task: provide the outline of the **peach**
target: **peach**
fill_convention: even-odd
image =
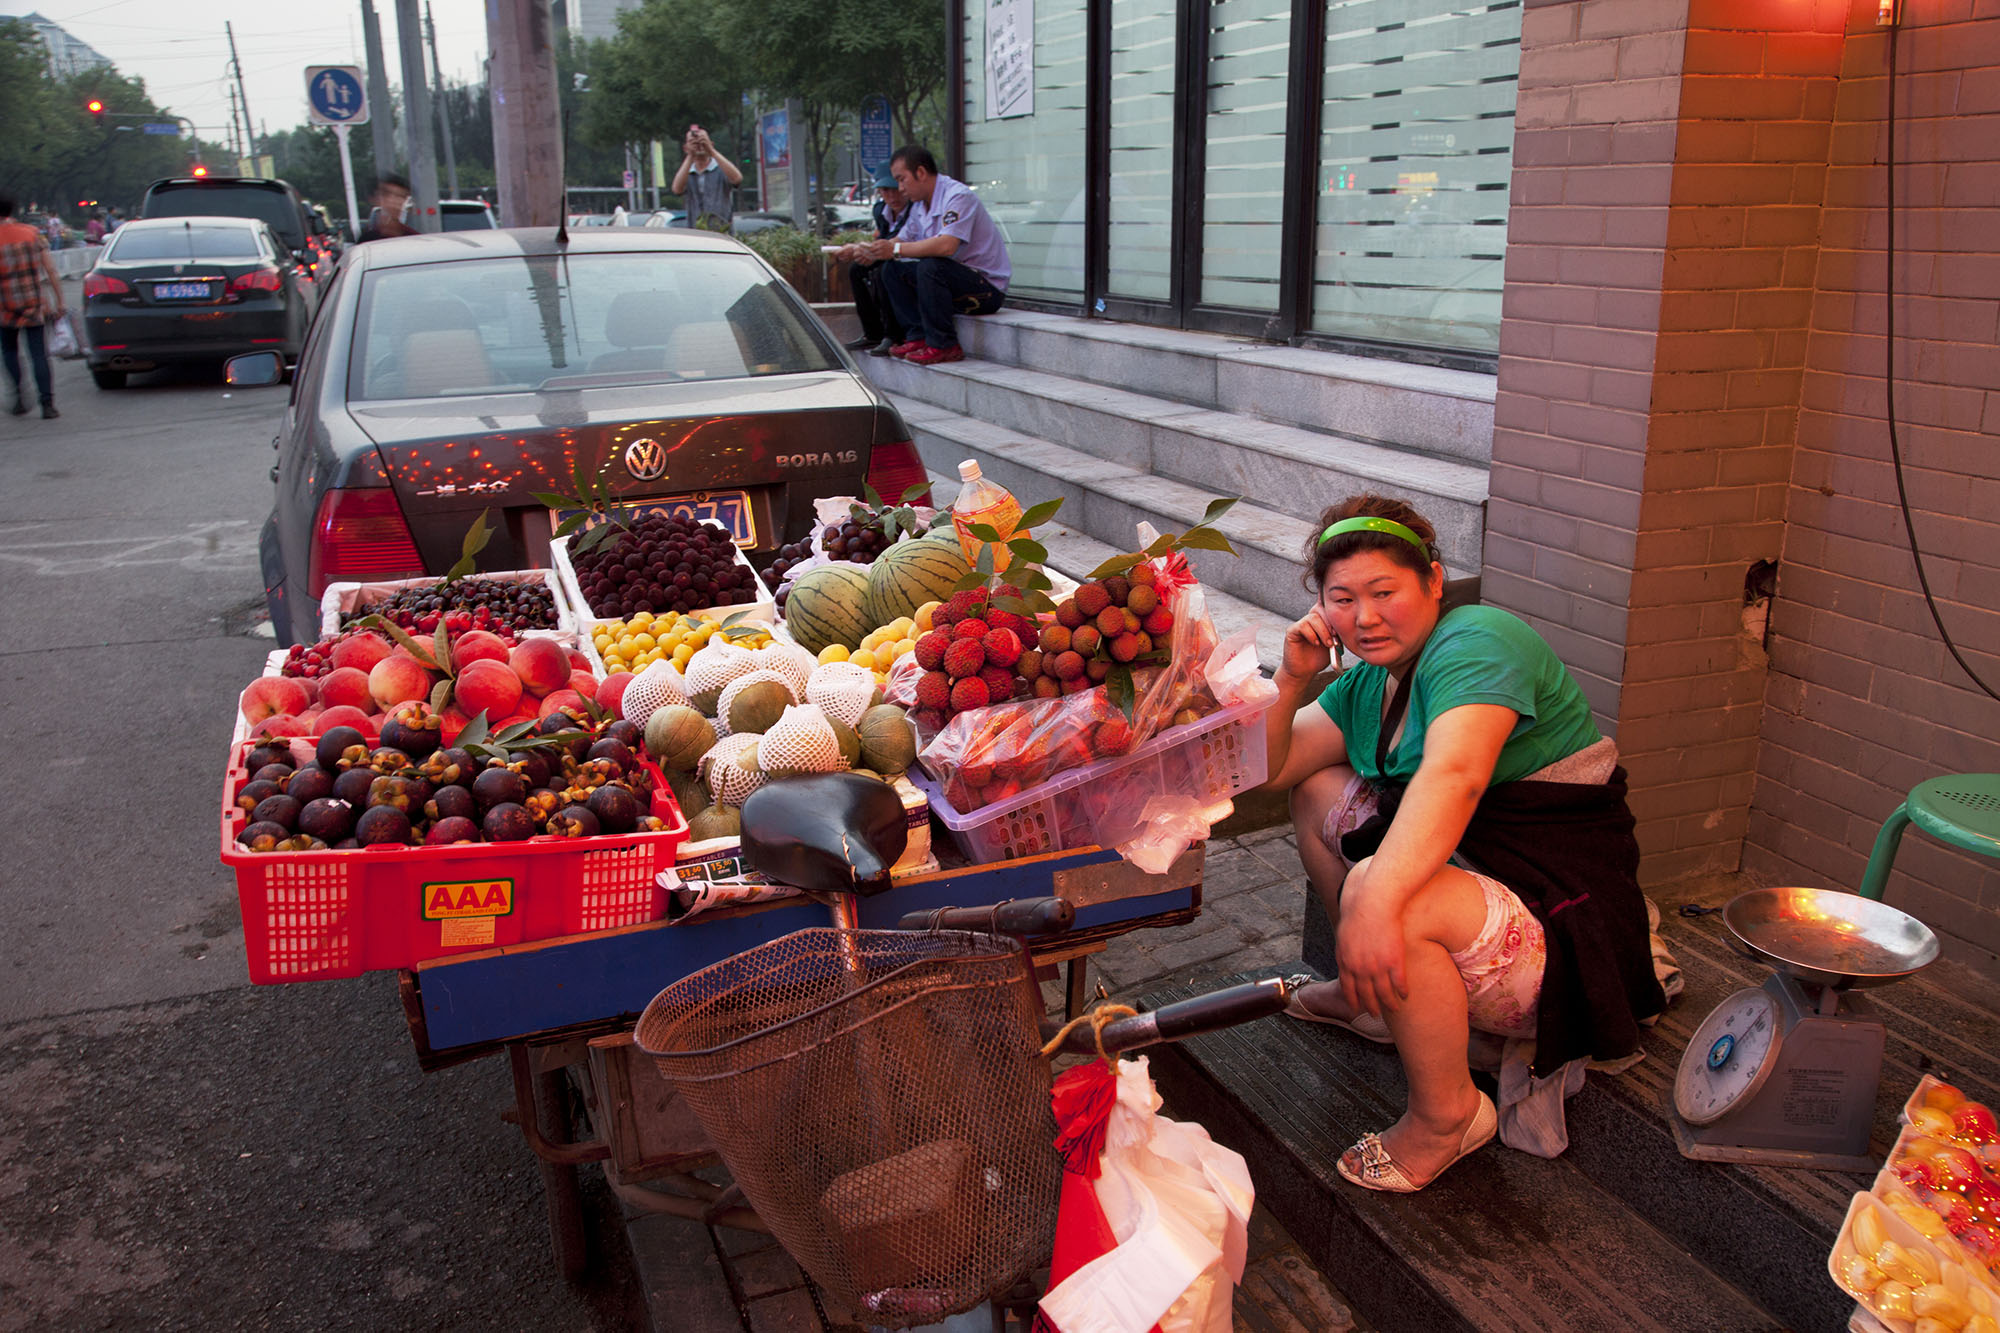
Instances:
[[[294,716],[304,711],[312,702],[304,687],[297,678],[279,675],[259,677],[243,690],[239,702],[240,711],[247,721],[255,723],[280,715]]]
[[[507,663],[510,653],[507,644],[496,635],[484,630],[469,630],[457,636],[450,645],[454,667],[461,671],[475,661],[489,660]]]
[[[567,707],[579,716],[587,716],[588,711],[584,706],[583,697],[574,690],[564,689],[553,692],[543,698],[537,711],[538,718],[545,718],[558,709]]]
[[[400,703],[428,698],[434,683],[431,675],[412,658],[405,655],[390,654],[375,664],[369,671],[368,682],[371,695],[382,711],[387,712]]]
[[[458,708],[469,717],[484,712],[490,723],[515,711],[523,696],[523,683],[510,666],[494,660],[481,660],[473,663],[462,670],[456,678],[454,692]]]
[[[391,645],[387,640],[371,632],[353,635],[335,644],[330,659],[335,668],[350,667],[366,672],[390,653]]]
[[[368,672],[352,667],[342,667],[329,672],[320,682],[320,701],[329,708],[343,706],[353,707],[365,712],[371,710],[374,702],[370,692]]]
[[[492,730],[497,732],[503,728],[523,723],[532,723],[538,720],[533,713],[517,712],[492,725]]]
[[[372,721],[369,713],[361,707],[349,705],[338,705],[324,709],[314,721],[312,735],[319,736],[336,726],[351,726],[360,730],[372,740],[379,735],[379,726]]]
[[[264,718],[256,723],[251,732],[252,737],[284,737],[303,736],[309,734],[309,725],[290,713],[279,713]]]
[[[594,699],[600,680],[593,671],[585,669],[572,672],[568,682],[568,688],[583,698]]]
[[[568,652],[552,639],[529,639],[517,645],[510,654],[509,663],[529,693],[539,698],[565,688],[574,669]]]
[[[632,672],[621,671],[612,673],[599,683],[594,697],[597,704],[613,717],[622,717],[622,697],[626,688],[635,676]]]
[[[456,703],[447,706],[441,716],[440,735],[442,744],[448,746],[453,744],[458,736],[469,723],[470,719]]]
[[[592,671],[593,667],[587,655],[578,650],[566,650],[573,671]]]
[[[304,691],[309,705],[318,706],[325,706],[321,698],[323,683],[320,678],[308,676],[293,677]]]

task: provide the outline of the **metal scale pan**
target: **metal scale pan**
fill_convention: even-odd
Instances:
[[[1878,901],[1842,891],[1802,887],[1754,889],[1734,897],[1723,909],[1724,924],[1748,954],[1806,983],[1841,990],[1872,988],[1905,978],[1937,959],[1941,947],[1935,933],[1912,916]]]

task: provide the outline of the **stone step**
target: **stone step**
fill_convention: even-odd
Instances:
[[[1401,1114],[1405,1083],[1395,1053],[1333,1028],[1276,1017],[1148,1051],[1159,1093],[1182,1114],[1246,1157],[1260,1199],[1369,1326],[1387,1333],[1469,1330],[1491,1333],[1561,1330],[1750,1331],[1839,1327],[1825,1322],[1789,1324],[1663,1231],[1657,1206],[1631,1206],[1604,1189],[1567,1158],[1543,1159],[1493,1144],[1469,1157],[1415,1196],[1367,1191],[1341,1180],[1334,1166],[1341,1152],[1364,1133],[1386,1127]],[[1246,973],[1157,989],[1137,1001],[1147,1009],[1267,973]]]
[[[1280,512],[1309,522],[1341,494],[1370,488],[1409,497],[1438,527],[1441,548],[1452,563],[1475,569],[1479,561],[1488,476],[1484,466],[1132,392],[1051,373],[977,359],[930,367],[870,356],[867,371],[876,384],[891,393],[1217,493],[1250,496]]]
[[[1481,464],[1490,459],[1495,375],[1278,345],[1253,340],[1068,315],[1003,310],[996,315],[958,320],[959,336],[969,356],[1210,408],[1239,413]]]
[[[1061,496],[1060,522],[1116,549],[1131,550],[1138,521],[1149,521],[1157,530],[1180,532],[1199,522],[1216,494],[909,399],[895,400],[912,432],[928,469],[955,476],[961,460],[977,459],[985,476],[1012,491],[1025,508]],[[1216,524],[1239,552],[1195,551],[1189,558],[1203,585],[1227,592],[1276,615],[1296,615],[1303,602],[1299,557],[1307,536],[1307,523],[1246,502],[1237,504]]]

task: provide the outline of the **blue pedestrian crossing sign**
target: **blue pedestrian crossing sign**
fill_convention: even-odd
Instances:
[[[352,125],[368,122],[369,112],[362,72],[359,66],[313,66],[305,71],[311,123],[321,125]]]

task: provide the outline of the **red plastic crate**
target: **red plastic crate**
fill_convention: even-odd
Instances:
[[[340,851],[251,853],[234,841],[248,817],[234,806],[235,793],[249,779],[243,763],[251,744],[234,749],[222,797],[221,860],[236,872],[250,978],[260,984],[343,978],[369,971],[406,968],[426,959],[657,920],[665,915],[665,893],[655,883],[658,872],[672,867],[689,828],[661,773],[649,763],[653,779],[652,814],[670,823],[668,830],[576,839],[541,837],[520,842],[423,847],[375,847]]]

